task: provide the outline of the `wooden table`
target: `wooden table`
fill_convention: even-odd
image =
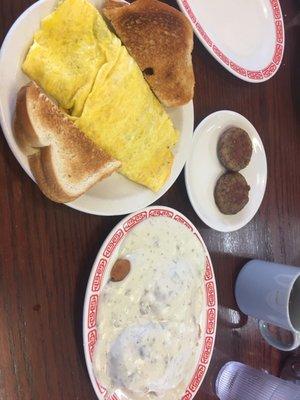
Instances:
[[[99,217],[85,214],[47,200],[21,168],[1,134],[0,143],[0,388],[0,400],[53,400],[96,399],[86,371],[82,347],[82,311],[85,289],[92,264],[101,244],[120,217]],[[207,115],[217,110],[230,109],[245,115],[254,125],[260,134],[266,150],[269,174],[266,194],[259,212],[247,226],[237,232],[219,233],[205,226],[194,212],[188,199],[182,174],[173,187],[157,203],[173,207],[185,214],[199,229],[211,254],[217,279],[220,307],[216,345],[210,369],[196,399],[209,400],[215,399],[212,388],[215,373],[225,360],[239,360],[257,368],[263,368],[277,376],[287,355],[268,346],[260,337],[255,320],[241,315],[237,310],[233,294],[234,283],[239,270],[248,259],[257,258],[300,266],[300,133],[299,118],[300,76],[296,61],[300,36],[296,16],[299,11],[299,2],[286,0],[282,4],[286,27],[286,48],[282,66],[274,78],[262,84],[250,84],[237,79],[219,65],[196,39],[193,55],[196,76],[195,105],[195,126]],[[0,0],[0,27],[2,40],[14,20],[34,1],[27,0]]]

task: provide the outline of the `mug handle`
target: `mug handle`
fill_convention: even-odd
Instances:
[[[299,347],[300,343],[300,333],[299,333],[295,331],[291,331],[291,332],[293,336],[293,341],[290,345],[286,344],[285,344],[273,336],[269,331],[267,323],[261,320],[259,320],[259,329],[261,334],[266,341],[272,346],[282,351],[291,351]]]

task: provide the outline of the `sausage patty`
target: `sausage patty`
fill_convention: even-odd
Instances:
[[[217,151],[219,159],[223,166],[229,170],[234,171],[238,171],[244,168],[249,164],[252,154],[252,143],[250,138],[246,131],[236,127],[232,127],[223,132],[218,142]]]
[[[229,215],[237,213],[245,207],[249,200],[248,196],[250,188],[246,180],[240,173],[236,172],[227,172],[218,179],[215,189],[214,193],[215,201],[219,209],[223,214],[227,214]]]

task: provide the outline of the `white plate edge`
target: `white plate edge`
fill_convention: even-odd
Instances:
[[[265,195],[268,178],[268,166],[267,159],[264,146],[259,134],[256,129],[253,125],[247,118],[240,114],[234,111],[230,110],[220,110],[210,114],[201,121],[194,131],[193,142],[197,140],[197,138],[200,134],[202,128],[204,124],[211,119],[213,119],[217,114],[224,113],[229,113],[245,121],[250,124],[257,136],[256,137],[260,144],[263,150],[264,162],[265,162],[266,178],[264,184],[263,190],[259,202],[257,209],[252,216],[247,219],[246,218],[246,222],[234,225],[234,228],[228,227],[228,229],[220,229],[209,223],[206,217],[203,217],[196,209],[196,202],[193,197],[190,187],[188,174],[190,169],[189,165],[191,158],[190,156],[186,163],[184,171],[185,179],[185,183],[188,196],[194,211],[203,222],[209,227],[217,231],[226,233],[230,232],[234,232],[244,227],[254,218],[258,211]]]
[[[212,51],[212,49],[201,36],[196,27],[196,22],[192,21],[187,11],[183,5],[183,0],[176,0],[178,5],[180,9],[188,19],[193,27],[193,31],[200,41],[201,43],[212,56],[218,62],[229,72],[238,78],[245,81],[249,83],[262,83],[268,80],[274,76],[278,71],[283,60],[284,55],[285,51],[285,29],[283,16],[280,1],[278,0],[279,6],[280,6],[281,20],[283,27],[283,42],[282,44],[283,48],[282,55],[280,61],[276,66],[276,69],[268,77],[264,77],[261,79],[253,79],[238,73],[228,65],[219,57]],[[261,69],[253,72],[261,72],[264,68]],[[275,49],[276,47],[276,38],[275,36]],[[227,56],[230,61],[234,61]],[[265,67],[266,69],[270,63]],[[270,62],[274,61],[272,59]]]
[[[142,204],[137,208],[135,206],[116,212],[102,211],[98,211],[75,205],[71,202],[61,204],[76,210],[87,214],[101,216],[115,216],[124,215],[135,212],[147,207],[157,201],[174,185],[183,169],[187,160],[189,152],[187,152],[186,156],[182,163],[177,175],[170,180],[170,182],[167,181],[160,191],[158,197],[156,192],[152,192],[154,198]],[[14,151],[14,147],[16,143],[12,135],[8,134],[10,130],[13,131],[13,121],[11,121],[11,128],[5,123],[2,103],[0,100],[0,122],[4,136],[11,151],[21,167],[32,180],[36,183],[36,182],[29,166],[22,161],[19,153]],[[31,12],[33,9],[38,7],[40,3],[46,2],[48,0],[39,0],[24,10],[14,22],[7,32],[0,49],[0,67],[2,64],[3,53],[5,52],[7,44],[11,34],[16,30],[19,22],[27,17],[27,14]],[[191,137],[189,145],[190,147],[192,145],[192,141],[194,124],[194,108],[193,99],[181,107],[190,107],[186,110],[182,111],[183,114],[190,114],[189,119],[191,127]],[[172,120],[167,109],[163,106],[164,109],[171,120]],[[176,155],[174,153],[173,168]],[[1,82],[0,84],[0,96],[1,94]],[[168,180],[170,179],[172,172],[171,172]],[[180,136],[184,133],[180,132]],[[175,125],[175,129],[177,129]]]
[[[215,330],[212,336],[213,338],[212,350],[209,357],[206,369],[201,379],[201,384],[193,394],[191,398],[195,397],[203,382],[210,364],[214,349],[216,339],[218,320],[218,312],[219,308],[218,301],[218,292],[216,276],[210,254],[200,232],[190,220],[186,216],[176,209],[166,206],[156,205],[154,206],[150,206],[127,215],[118,222],[107,235],[100,247],[90,271],[89,277],[87,283],[84,298],[82,324],[83,343],[85,362],[88,372],[90,380],[91,381],[96,395],[99,400],[104,400],[104,397],[100,398],[98,394],[99,390],[93,370],[88,348],[88,344],[85,339],[87,336],[87,327],[84,321],[87,321],[89,304],[89,297],[91,293],[92,284],[94,275],[101,257],[102,251],[109,242],[113,234],[121,227],[122,227],[125,221],[131,218],[137,213],[144,211],[150,212],[149,211],[157,208],[162,209],[176,213],[181,216],[189,222],[191,226],[199,235],[200,240],[204,250],[204,254],[208,259],[210,263],[212,272],[212,278],[215,288],[215,304],[214,308],[216,309],[215,322]],[[207,302],[205,307],[208,307]]]

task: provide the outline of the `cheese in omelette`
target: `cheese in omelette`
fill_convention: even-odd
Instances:
[[[169,177],[174,157],[171,150],[178,140],[178,134],[166,112],[147,84],[138,66],[117,37],[110,31],[97,9],[86,0],[65,0],[60,2],[56,10],[42,21],[39,31],[35,34],[33,43],[23,64],[23,70],[31,79],[35,81],[64,108],[78,127],[101,148],[122,163],[120,172],[130,179],[157,191],[161,188]]]

